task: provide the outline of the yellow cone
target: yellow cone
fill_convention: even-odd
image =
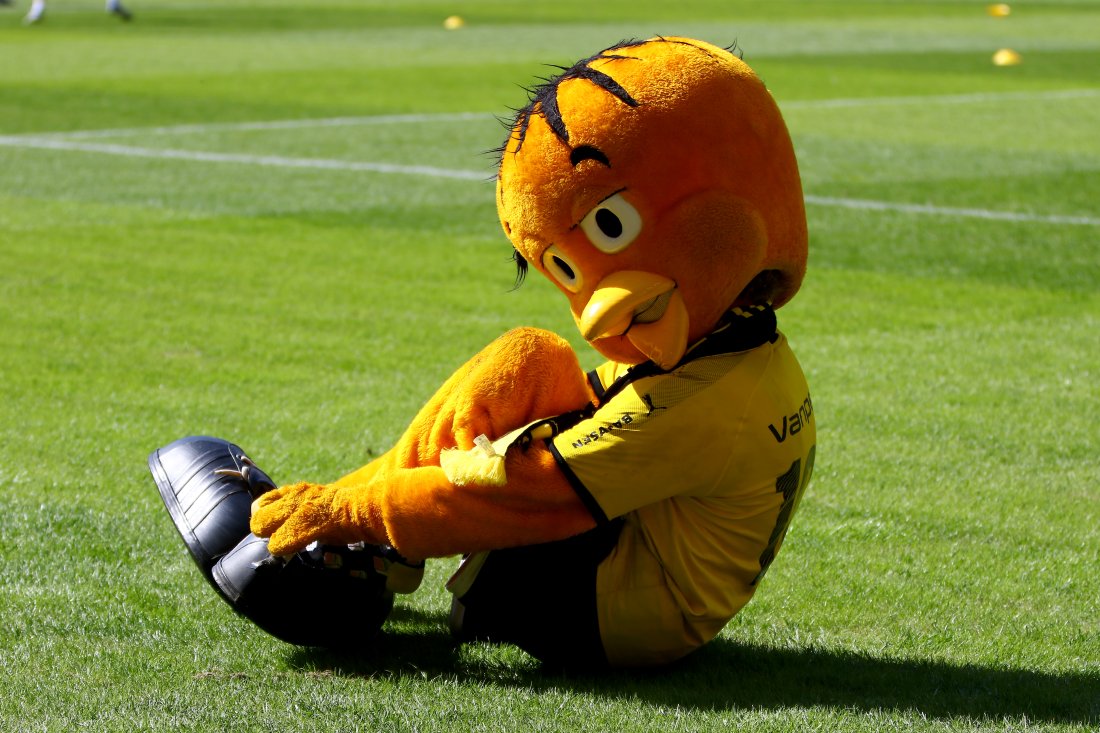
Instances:
[[[989,4],[986,9],[988,14],[992,17],[999,18],[1005,18],[1011,14],[1011,6],[1005,3]]]
[[[444,28],[448,30],[456,30],[465,26],[465,21],[461,16],[453,15],[446,18],[443,23]]]
[[[1020,54],[1012,49],[1005,48],[997,51],[992,58],[993,64],[997,66],[1014,66],[1022,63],[1022,58]]]

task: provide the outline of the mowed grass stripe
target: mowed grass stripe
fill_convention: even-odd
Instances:
[[[57,150],[66,150],[132,157],[292,168],[320,169],[423,176],[438,178],[484,181],[489,177],[486,173],[470,170],[461,170],[415,165],[399,165],[375,162],[361,162],[332,159],[293,158],[282,156],[265,156],[170,149],[157,149],[111,144],[83,143],[22,137],[15,139],[0,136],[0,145]],[[945,217],[974,218],[1013,222],[1026,222],[1065,225],[1100,226],[1100,217],[1052,215],[953,207],[824,196],[806,194],[805,201],[812,205],[870,211],[884,211]]]
[[[69,151],[139,158],[159,159],[206,163],[248,165],[271,167],[327,170],[407,175],[483,182],[491,178],[491,174],[473,170],[451,169],[434,166],[334,159],[288,157],[279,155],[255,155],[191,150],[150,148],[115,144],[78,142],[53,138],[43,139],[25,136],[0,136],[0,146]],[[809,205],[868,211],[880,211],[954,218],[972,218],[1011,222],[1021,222],[1076,226],[1100,226],[1100,217],[1046,214],[944,206],[806,194],[805,199]]]
[[[407,165],[327,159],[293,158],[282,156],[264,156],[169,149],[157,149],[111,144],[73,142],[57,140],[39,140],[32,138],[20,138],[13,144],[11,138],[0,137],[0,145],[74,151],[143,158],[178,160],[195,162],[351,171],[484,181],[488,178],[486,173],[469,170],[445,169],[431,166]],[[811,205],[869,211],[885,211],[911,214],[984,219],[1012,222],[1023,222],[1065,225],[1100,226],[1100,217],[1051,215],[968,208],[944,207],[939,206],[826,196],[807,194],[804,199]]]

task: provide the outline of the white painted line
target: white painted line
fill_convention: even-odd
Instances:
[[[343,127],[378,125],[458,122],[476,120],[494,120],[494,116],[488,113],[461,112],[457,113],[423,114],[404,114],[327,118],[186,124],[163,126],[34,133],[27,137],[79,139],[141,135],[166,135],[202,133],[224,131],[253,131]]]
[[[170,149],[147,148],[115,144],[80,142],[49,138],[45,139],[26,137],[0,136],[0,146],[86,152],[130,157],[268,166],[278,167],[349,171],[362,171],[391,174],[401,174],[464,180],[490,181],[493,177],[491,170],[482,172],[415,165],[403,165],[373,162],[361,162],[332,159],[295,158],[280,156],[239,154]]]
[[[999,221],[1018,222],[1028,222],[1067,225],[1100,226],[1100,218],[1084,216],[1049,215],[967,208],[943,207],[930,205],[897,203],[872,200],[806,195],[805,200],[808,204],[821,206],[874,211],[886,211],[957,218],[974,218]]]
[[[974,104],[1004,102],[1069,100],[1100,97],[1100,89],[1094,88],[1024,92],[1000,92],[894,97],[838,98],[814,100],[795,100],[779,104],[782,110],[846,108],[873,106],[893,106]]]

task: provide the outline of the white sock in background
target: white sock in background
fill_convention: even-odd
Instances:
[[[34,0],[31,6],[23,20],[24,24],[30,24],[38,22],[43,18],[45,12],[46,6],[45,0]]]

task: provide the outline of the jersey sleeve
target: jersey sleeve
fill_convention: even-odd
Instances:
[[[708,401],[709,386],[729,369],[727,359],[720,364],[702,364],[692,370],[639,379],[604,403],[591,416],[557,435],[549,445],[559,464],[597,521],[606,521],[655,502],[681,495],[706,496],[719,482],[730,456],[721,446],[737,428],[737,406],[716,405]],[[722,436],[716,450],[709,450],[716,436]]]

